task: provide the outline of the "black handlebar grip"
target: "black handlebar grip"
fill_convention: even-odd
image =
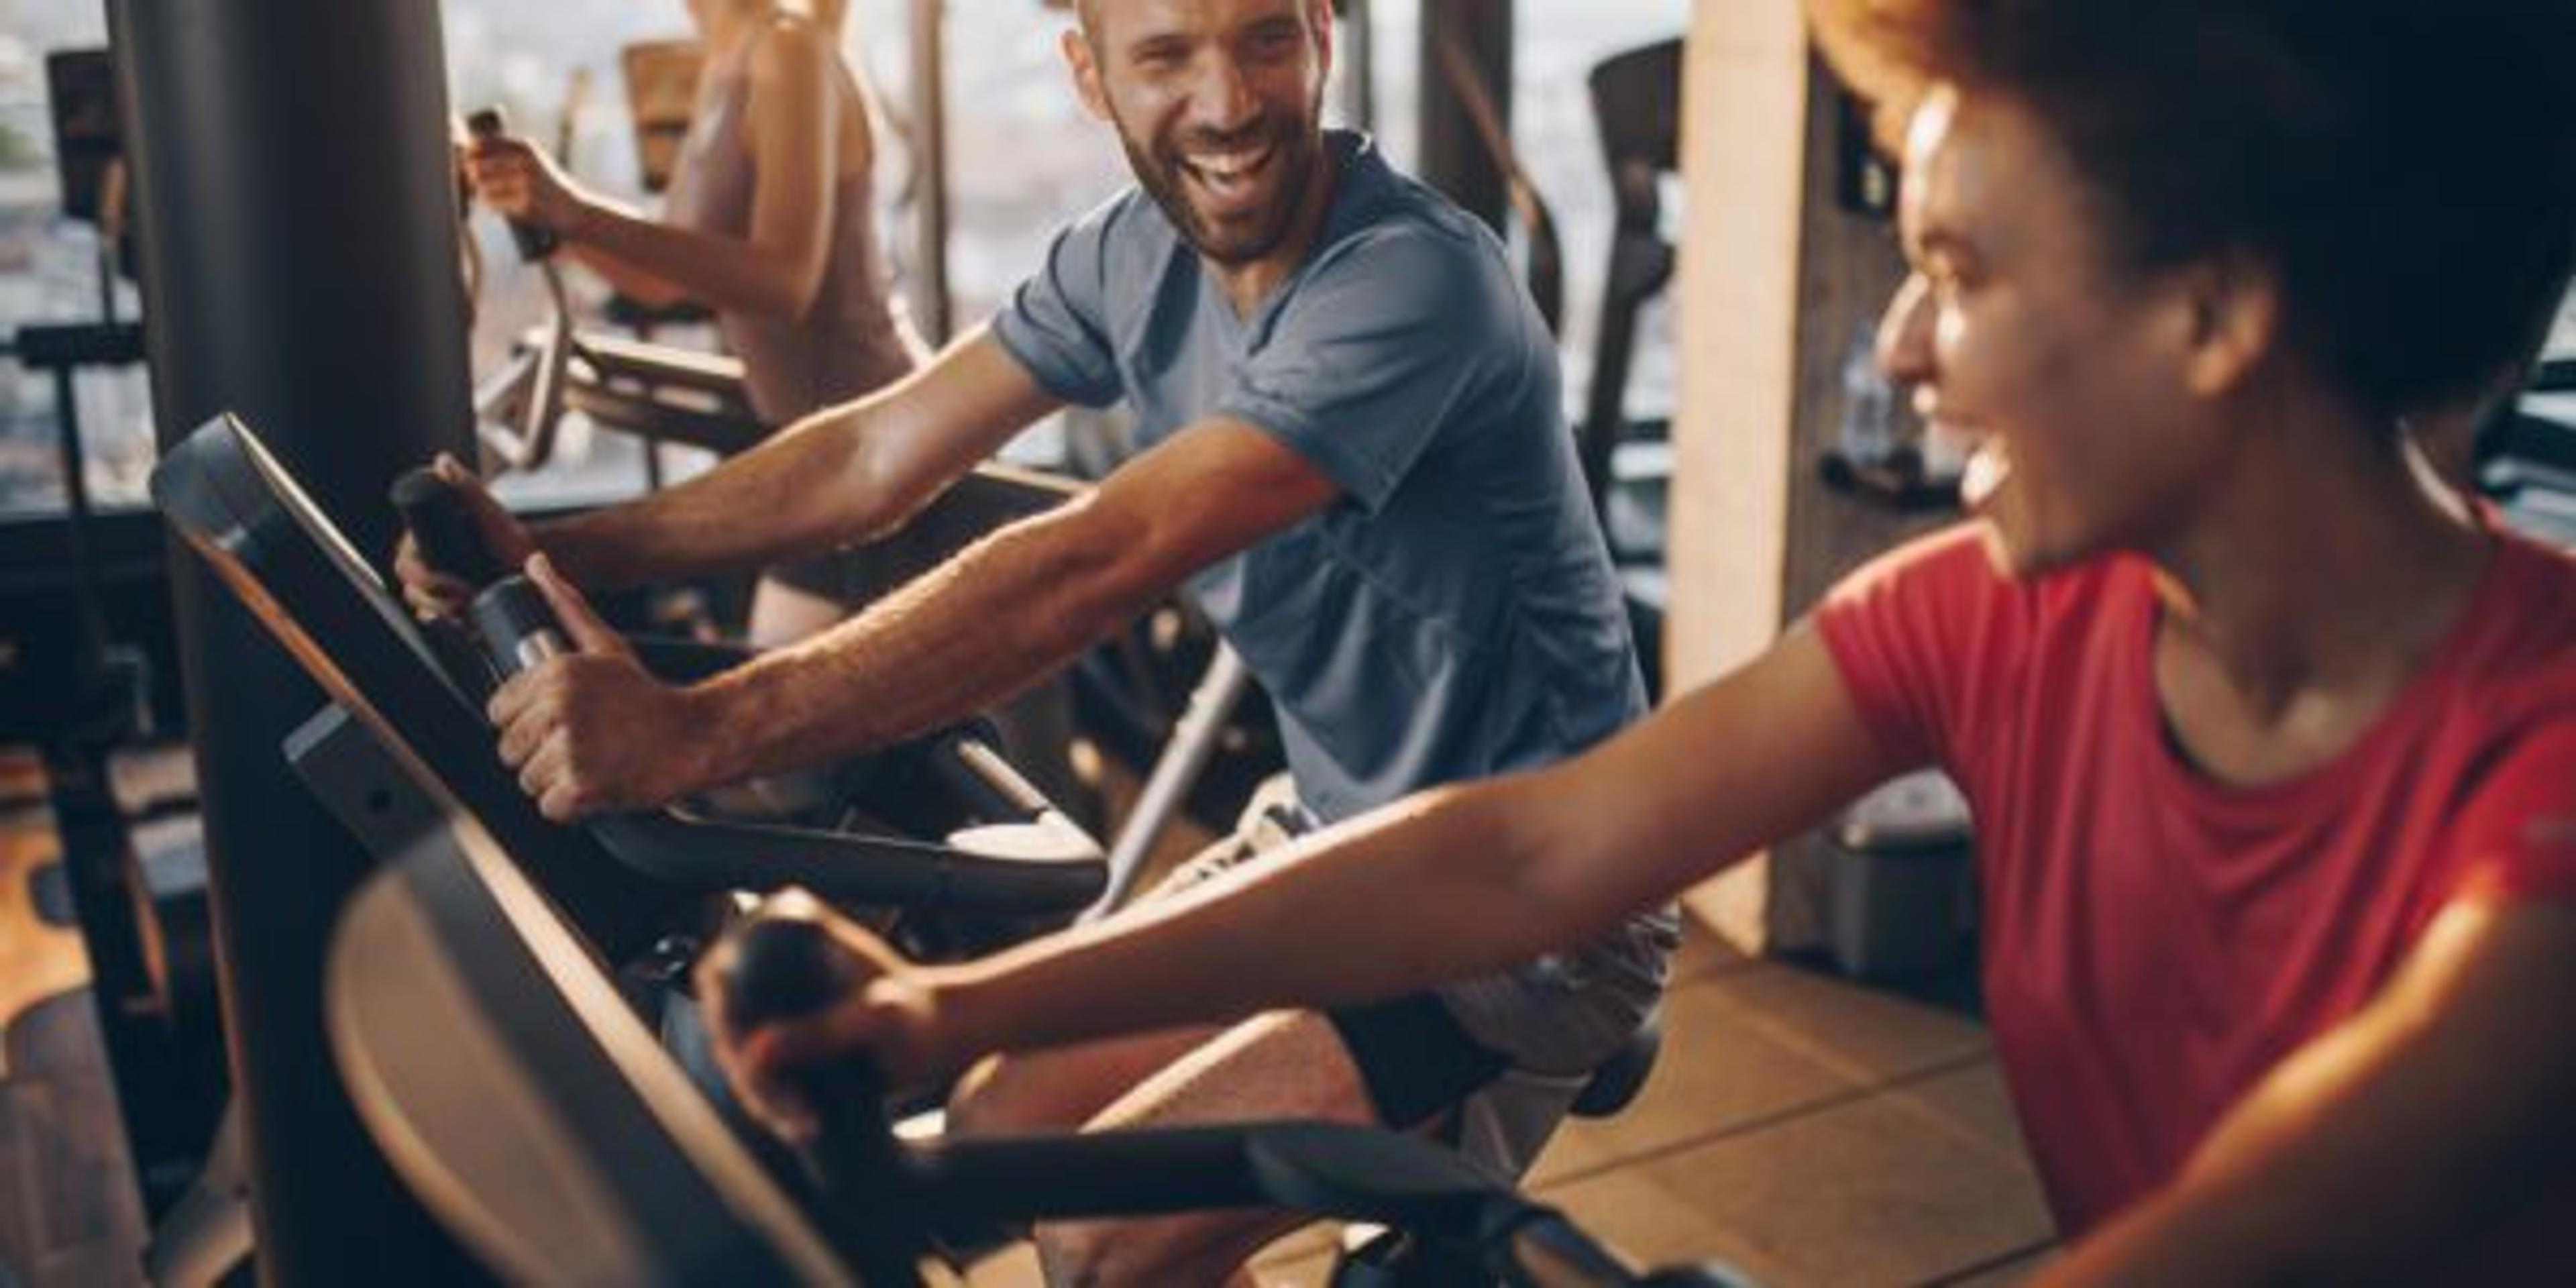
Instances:
[[[863,1058],[799,1072],[794,1087],[813,1115],[816,1136],[795,1149],[825,1213],[828,1237],[849,1257],[865,1283],[915,1283],[920,1243],[918,1203],[905,1200],[907,1161],[885,1117],[882,1080]],[[862,984],[864,967],[860,959],[814,919],[771,912],[733,928],[709,957],[730,1029],[744,1034],[764,1025],[816,1015]]]
[[[496,580],[477,594],[468,606],[468,615],[496,671],[505,678],[568,650],[563,630],[538,588],[523,575],[509,575]]]
[[[516,219],[506,221],[522,262],[532,263],[548,258],[559,246],[559,236],[550,228]],[[501,108],[494,106],[475,111],[467,117],[467,129],[478,140],[496,139],[509,133],[506,117]]]
[[[436,569],[480,589],[507,574],[508,570],[488,547],[460,488],[429,468],[417,468],[402,475],[392,486],[390,499],[414,539],[424,560]]]
[[[821,1012],[861,982],[862,963],[817,920],[772,915],[746,922],[727,937],[728,946],[715,962],[729,1025],[744,1032],[767,1024],[804,1018]]]

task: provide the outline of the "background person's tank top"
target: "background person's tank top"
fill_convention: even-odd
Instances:
[[[729,347],[744,360],[752,405],[763,420],[774,425],[889,383],[917,366],[920,345],[889,287],[889,275],[874,229],[871,175],[864,169],[834,178],[829,243],[822,284],[805,318],[794,319],[719,309],[717,319]],[[745,41],[732,56],[704,72],[690,129],[680,150],[665,213],[674,225],[741,240],[749,237],[756,180],[755,161],[744,132],[749,93],[748,52],[761,33]],[[839,111],[857,88],[837,62],[828,110]]]

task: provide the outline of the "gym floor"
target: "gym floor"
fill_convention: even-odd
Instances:
[[[1695,928],[1685,943],[1666,1011],[1667,1042],[1656,1072],[1637,1102],[1616,1119],[1572,1125],[1553,1142],[1530,1179],[1529,1190],[1643,1264],[1721,1258],[1770,1285],[2006,1285],[2026,1277],[2048,1256],[2053,1231],[1981,1025],[1956,1014],[1798,968],[1746,958]],[[1323,1284],[1335,1231],[1316,1226],[1275,1244],[1254,1265],[1262,1288]],[[1018,1288],[1039,1284],[1033,1257],[1021,1249],[974,1268],[971,1288]]]
[[[40,915],[33,881],[60,853],[45,802],[42,769],[31,752],[0,748],[0,1288],[134,1284],[144,1222],[87,987],[88,969],[77,931]]]
[[[1676,966],[1663,1060],[1640,1100],[1617,1119],[1571,1126],[1541,1159],[1528,1188],[1635,1258],[1650,1264],[1721,1257],[1767,1284],[2012,1284],[2047,1257],[2053,1234],[1981,1025],[1956,1013],[1791,966],[1746,958],[1694,929]],[[37,915],[28,882],[57,852],[34,757],[0,749],[0,1190],[0,1288],[131,1284],[142,1227],[86,992],[78,938]],[[1279,1242],[1255,1264],[1262,1285],[1322,1284],[1335,1232],[1318,1226]],[[1025,1248],[978,1265],[967,1281],[976,1288],[1013,1288],[1038,1282]]]

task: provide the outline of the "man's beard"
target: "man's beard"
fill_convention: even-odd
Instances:
[[[1250,219],[1216,225],[1204,219],[1183,188],[1193,182],[1184,172],[1183,150],[1176,143],[1142,147],[1121,121],[1117,133],[1140,186],[1199,254],[1219,264],[1234,265],[1256,261],[1275,250],[1292,229],[1311,183],[1320,134],[1312,112],[1296,122],[1270,115],[1232,137],[1195,133],[1190,142],[1229,151],[1231,146],[1268,144],[1273,152],[1266,165],[1282,168],[1275,199]]]

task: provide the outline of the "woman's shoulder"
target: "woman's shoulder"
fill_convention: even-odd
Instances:
[[[1919,534],[1868,560],[1842,578],[1829,593],[1829,600],[1892,592],[1964,606],[2081,613],[2106,597],[2139,589],[2148,579],[2138,559],[2120,552],[2095,555],[2070,566],[2030,575],[2008,572],[1995,552],[1992,536],[1981,520],[1965,519]]]
[[[1901,640],[1909,654],[1939,660],[1917,670],[1932,682],[1948,683],[1961,677],[1965,659],[1974,658],[1996,676],[2013,676],[2037,658],[2100,657],[2141,637],[2135,628],[2152,606],[2152,575],[2134,555],[2108,553],[2030,575],[2003,568],[1982,522],[1971,519],[1917,537],[1863,564],[1829,589],[1814,614],[1830,640]]]
[[[2474,619],[2464,627],[2471,637],[2458,652],[2459,670],[2492,702],[2520,705],[2535,701],[2576,719],[2576,554],[2516,533],[2500,530],[2492,568],[2469,609]]]
[[[747,72],[757,80],[830,65],[838,57],[835,36],[808,16],[783,10],[772,15],[750,40],[742,62]]]

